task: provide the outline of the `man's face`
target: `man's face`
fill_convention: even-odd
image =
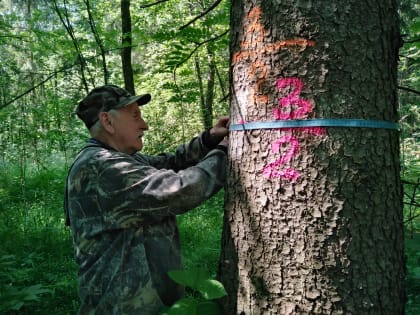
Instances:
[[[116,148],[120,151],[128,154],[132,154],[142,149],[143,145],[142,139],[145,130],[148,130],[148,126],[141,116],[141,112],[139,107],[136,102],[123,108],[115,111],[117,112],[113,116],[113,122],[114,132],[113,136],[114,140],[118,147]]]

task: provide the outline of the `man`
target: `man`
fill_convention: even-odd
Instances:
[[[79,294],[81,301],[79,314],[157,314],[164,305],[169,306],[182,296],[182,289],[168,278],[167,272],[182,268],[178,230],[175,216],[194,208],[217,192],[224,184],[226,169],[226,144],[223,140],[228,134],[228,117],[223,118],[212,128],[195,137],[187,144],[179,146],[174,154],[165,154],[150,156],[137,153],[143,146],[142,138],[148,126],[141,116],[140,106],[149,102],[151,98],[149,94],[134,96],[125,90],[114,85],[105,85],[94,89],[79,103],[76,112],[79,118],[84,122],[92,137],[78,155],[69,172],[66,185],[65,202],[66,223],[71,226],[76,260],[79,266]]]

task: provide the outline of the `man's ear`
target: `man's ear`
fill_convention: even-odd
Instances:
[[[99,119],[102,126],[108,133],[113,134],[115,131],[113,123],[114,123],[113,118],[113,116],[108,113],[110,112],[100,112],[99,115]]]

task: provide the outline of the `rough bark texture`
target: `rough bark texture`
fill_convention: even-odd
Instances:
[[[261,130],[232,132],[230,136],[230,172],[227,186],[220,276],[230,296],[224,301],[224,314],[404,314],[404,260],[401,187],[399,173],[399,153],[398,132],[394,130],[358,128],[329,128],[325,129]],[[288,119],[323,118],[349,118],[397,121],[396,73],[399,32],[396,0],[334,1],[327,2],[282,0],[273,1],[252,1],[232,0],[231,17],[231,123]]]

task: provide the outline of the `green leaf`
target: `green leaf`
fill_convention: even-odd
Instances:
[[[212,279],[207,279],[199,283],[198,291],[202,294],[204,298],[208,300],[220,298],[227,295],[227,293],[222,283],[216,280]]]
[[[205,281],[206,280],[211,279],[209,273],[205,270],[197,268],[189,270],[179,270],[169,271],[168,274],[172,280],[179,284],[190,287],[191,288],[198,291],[199,289],[199,285]]]
[[[197,269],[185,270],[177,270],[168,272],[168,274],[173,280],[179,284],[189,287],[199,292],[204,298],[208,300],[220,298],[227,295],[227,293],[222,283],[218,281],[211,278],[210,274],[206,271],[202,269],[196,268]]]

